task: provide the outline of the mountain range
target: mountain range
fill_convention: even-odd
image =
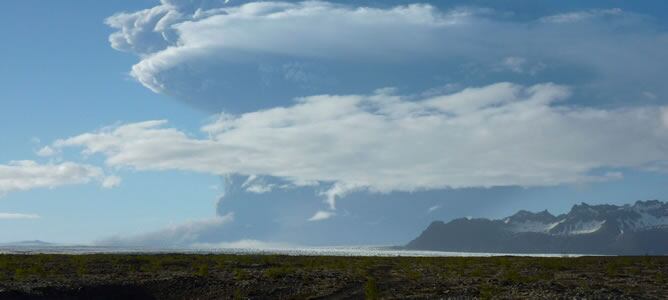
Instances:
[[[507,218],[496,220],[480,218],[459,218],[446,223],[440,221],[432,222],[421,235],[406,245],[405,248],[415,250],[432,250],[465,252],[585,254],[620,255],[668,255],[668,202],[651,201],[638,201],[632,205],[589,205],[584,203],[573,206],[569,213],[554,216],[547,211],[533,212],[522,210]]]

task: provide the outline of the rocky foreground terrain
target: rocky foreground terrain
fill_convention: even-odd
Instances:
[[[453,257],[444,258],[318,257],[163,254],[159,255],[128,255],[97,254],[89,255],[0,255],[0,298],[5,299],[434,299],[442,298],[469,299],[509,298],[544,299],[588,298],[595,299],[665,299],[668,295],[668,257],[589,257],[567,258],[504,257],[471,258]]]

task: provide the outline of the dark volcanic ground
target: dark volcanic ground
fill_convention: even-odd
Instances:
[[[469,257],[429,258],[333,257],[206,255],[172,254],[148,255],[97,254],[89,255],[0,255],[0,298],[5,299],[362,299],[509,298],[539,298],[648,299],[668,299],[668,257],[589,257],[567,258],[505,257],[473,258]]]

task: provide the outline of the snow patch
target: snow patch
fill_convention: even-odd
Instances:
[[[525,221],[527,222],[517,223],[513,224],[510,230],[517,233],[522,232],[532,232],[547,233],[551,227],[549,227],[553,225],[551,224],[546,224],[541,222],[531,221]]]
[[[566,225],[566,227],[556,234],[565,235],[569,235],[590,234],[596,232],[601,229],[606,222],[605,220],[602,221],[595,220],[591,221],[580,221],[576,223],[572,224]]]
[[[640,215],[641,217],[636,220],[630,222],[630,229],[635,230],[643,229],[648,228],[653,228],[657,227],[668,226],[668,216],[663,216],[657,217],[648,213],[641,212]]]
[[[513,223],[510,227],[510,231],[517,233],[527,232],[544,233],[548,233],[554,228],[566,220],[564,219],[557,222],[547,223],[540,222],[536,221],[527,221],[520,223]],[[507,224],[511,223],[507,218],[504,222]]]

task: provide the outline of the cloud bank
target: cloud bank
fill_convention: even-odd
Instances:
[[[590,92],[588,96],[627,102],[626,96],[638,96],[644,91],[633,89],[639,87],[664,96],[666,91],[660,78],[668,63],[666,34],[660,30],[646,30],[654,26],[650,18],[617,9],[587,10],[545,16],[530,20],[512,18],[512,14],[483,8],[457,8],[441,9],[431,4],[416,4],[388,7],[372,7],[340,4],[322,1],[282,2],[265,1],[226,5],[215,1],[164,1],[156,7],[131,13],[121,13],[107,18],[107,24],[117,30],[109,38],[114,49],[138,54],[140,61],[132,67],[131,75],[148,88],[215,111],[225,110],[246,111],[267,107],[278,97],[290,97],[319,93],[368,90],[388,82],[413,82],[416,74],[410,71],[413,66],[418,70],[422,81],[438,78],[475,85],[489,84],[488,71],[497,70],[532,77],[545,71],[548,80],[576,78],[599,93]]]
[[[236,115],[224,114],[201,129],[205,137],[196,137],[166,126],[166,121],[151,121],[121,125],[56,141],[52,146],[56,149],[82,147],[85,154],[102,154],[108,167],[125,167],[138,170],[180,170],[222,175],[232,174],[274,176],[296,185],[331,184],[331,190],[324,193],[333,209],[335,198],[351,190],[364,189],[376,192],[409,191],[450,188],[513,186],[529,187],[592,182],[619,178],[621,174],[614,169],[656,167],[668,160],[668,127],[666,121],[666,108],[657,106],[601,109],[569,105],[566,101],[570,93],[567,87],[551,84],[523,86],[507,82],[418,99],[394,94],[393,89],[382,89],[367,95],[323,95],[300,98],[292,105]]]

